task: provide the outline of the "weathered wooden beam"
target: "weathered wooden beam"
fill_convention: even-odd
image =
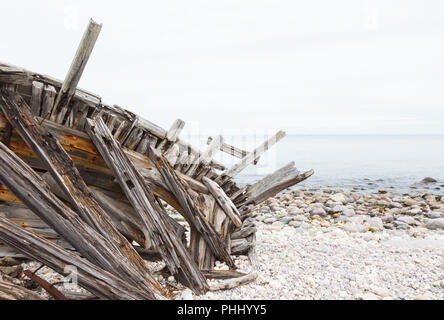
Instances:
[[[201,169],[209,164],[214,156],[220,149],[220,147],[223,143],[223,137],[221,136],[217,136],[211,143],[200,157],[194,162],[190,168],[186,173],[187,175],[192,177]]]
[[[52,111],[52,120],[56,120],[54,116],[58,115],[60,111],[68,108],[69,103],[76,92],[77,86],[93,49],[102,27],[102,25],[95,22],[91,19],[78,48],[69,70],[59,92]]]
[[[46,223],[68,242],[84,257],[98,266],[118,276],[122,279],[146,292],[146,294],[154,298],[156,294],[160,294],[161,288],[148,272],[143,273],[129,261],[108,237],[103,236],[83,221],[78,215],[52,193],[46,183],[25,163],[0,142],[0,181],[5,185],[27,206]]]
[[[89,119],[87,123],[87,131],[95,145],[106,162],[113,172],[123,191],[134,208],[141,218],[150,234],[150,238],[154,241],[171,273],[178,276],[181,281],[197,293],[203,293],[208,290],[208,286],[204,277],[192,259],[175,230],[167,218],[165,209],[159,205],[154,195],[145,184],[142,177],[109,131],[101,118],[97,118],[96,121]]]
[[[42,101],[42,96],[44,85],[43,83],[37,81],[33,81],[32,84],[32,95],[30,103],[31,108],[32,112],[35,116],[39,116],[40,114],[41,107]]]
[[[153,299],[153,295],[145,292],[137,285],[123,281],[121,278],[99,267],[75,253],[69,251],[58,246],[52,242],[27,231],[4,218],[0,217],[0,240],[35,261],[38,261],[54,270],[60,274],[66,276],[70,276],[74,270],[79,285],[88,291],[99,297],[106,299],[119,300],[132,300]],[[65,268],[72,265],[75,269],[71,268]]]
[[[72,160],[56,139],[42,126],[39,124],[32,114],[29,107],[20,95],[11,93],[6,91],[2,91],[0,99],[0,107],[4,114],[45,166],[52,177],[59,187],[67,197],[69,201],[80,217],[100,234],[110,240],[118,251],[124,256],[133,267],[139,270],[140,275],[149,276],[143,261],[129,242],[116,228],[112,220],[98,203],[84,181]]]
[[[172,125],[170,129],[167,133],[165,139],[161,141],[157,149],[158,149],[163,152],[164,151],[168,148],[168,144],[174,144],[177,140],[185,125],[184,121],[180,119],[177,119]]]
[[[257,182],[256,184],[248,188],[245,194],[246,201],[245,204],[252,204],[257,205],[269,198],[274,196],[285,189],[290,187],[307,179],[314,174],[314,170],[310,170],[304,173],[300,174],[298,170],[294,166],[294,162],[287,165]]]
[[[87,134],[49,121],[44,121],[43,124],[52,135],[56,137],[61,145],[68,153],[88,185],[93,185],[110,190],[120,190],[120,187],[114,182],[114,178],[111,171],[106,164],[91,142]],[[160,197],[178,210],[180,210],[180,206],[163,184],[161,177],[151,160],[146,155],[142,155],[131,150],[125,149],[125,151],[149,184],[155,194]],[[16,130],[13,130],[9,147],[26,162],[34,168],[39,169],[46,169],[32,151],[18,134]],[[201,193],[208,193],[207,188],[201,183],[185,175],[180,175],[189,182],[190,187]],[[0,114],[0,135],[5,134],[9,122]],[[9,198],[4,201],[11,201]]]
[[[219,283],[211,285],[210,288],[211,291],[228,290],[236,288],[236,287],[250,283],[256,280],[258,276],[257,272],[252,272],[252,273],[239,277],[232,279],[223,280]]]
[[[228,196],[224,192],[217,183],[206,177],[202,177],[202,181],[207,187],[209,191],[213,196],[229,218],[231,219],[233,223],[236,227],[239,227],[243,224],[240,218],[240,214],[236,207]]]
[[[21,286],[13,284],[14,283],[4,280],[2,280],[0,275],[0,300],[45,300],[44,298],[36,293]]]
[[[202,237],[215,256],[221,260],[226,262],[228,266],[234,269],[235,265],[228,252],[227,247],[213,227],[205,218],[205,214],[202,209],[197,199],[193,199],[193,195],[168,162],[166,158],[155,150],[156,149],[149,149],[150,155],[166,183],[180,204],[183,210],[183,216],[189,223],[191,228],[194,228]],[[213,207],[207,207],[205,211],[210,212],[212,211]]]
[[[279,132],[266,141],[255,149],[255,150],[251,152],[240,161],[227,170],[223,172],[220,176],[216,181],[217,183],[222,184],[228,181],[229,179],[234,177],[247,167],[250,164],[254,162],[257,158],[261,156],[271,147],[285,137],[286,133],[283,131],[279,131]]]
[[[220,151],[224,152],[240,159],[244,158],[248,153],[248,152],[239,148],[233,146],[226,143],[223,143],[220,147]],[[207,141],[207,144],[210,145],[213,140],[212,136],[211,138],[210,136]]]

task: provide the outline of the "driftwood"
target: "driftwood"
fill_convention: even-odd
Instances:
[[[254,280],[258,272],[255,255],[256,229],[253,219],[254,206],[313,175],[313,170],[300,174],[292,163],[252,185],[239,186],[233,179],[251,164],[256,164],[267,150],[286,135],[281,131],[250,152],[225,143],[222,135],[210,140],[202,153],[179,136],[186,123],[178,118],[168,130],[119,106],[104,104],[99,96],[77,87],[102,26],[91,20],[64,81],[6,64],[0,63],[0,134],[0,223],[0,257],[6,255],[39,261],[62,275],[68,275],[65,266],[72,265],[78,269],[79,284],[91,293],[86,299],[161,299],[168,294],[149,272],[144,260],[162,260],[171,275],[198,294],[211,290],[228,289]],[[254,269],[248,276],[237,271],[231,255],[248,255]],[[234,166],[227,168],[213,158],[219,150],[241,159]],[[215,270],[216,260],[225,262],[231,269],[226,271]],[[225,280],[215,286],[208,286],[206,278]],[[50,285],[35,277],[36,281],[51,290]],[[163,207],[165,202],[178,212]],[[56,292],[57,298],[64,298]]]
[[[6,280],[2,280],[0,275],[0,300],[43,300],[45,299],[34,292],[18,285],[16,285]]]
[[[226,248],[226,245],[221,240],[214,228],[206,219],[197,201],[193,199],[192,195],[181,179],[176,174],[174,170],[165,158],[165,157],[159,155],[154,149],[151,149],[151,158],[155,159],[155,164],[162,176],[165,182],[178,200],[183,210],[183,214],[192,228],[194,230],[200,234],[214,254],[221,260],[226,262],[228,266],[233,267],[235,266]]]
[[[68,73],[58,94],[53,107],[52,106],[51,120],[57,120],[58,123],[62,122],[68,110],[68,105],[75,93],[79,81],[90,56],[101,29],[102,25],[96,23],[91,19],[82,39]]]
[[[19,251],[31,258],[42,263],[63,275],[67,276],[71,275],[72,269],[65,266],[73,266],[77,269],[76,274],[79,285],[95,295],[107,299],[152,299],[154,296],[136,286],[123,281],[118,277],[98,267],[85,259],[42,238],[21,228],[5,219],[0,216],[0,238],[9,245]]]
[[[160,286],[147,271],[142,274],[139,269],[135,269],[111,241],[97,232],[87,224],[73,211],[53,194],[45,182],[28,166],[0,142],[0,181],[4,184],[25,204],[67,241],[87,259],[107,270],[115,273],[129,282],[137,286],[143,286],[153,297],[156,291],[160,292]]]
[[[171,273],[176,276],[188,286],[198,293],[203,293],[208,289],[206,280],[182,243],[177,237],[175,230],[166,217],[167,213],[165,211],[156,200],[152,192],[148,189],[140,175],[107,128],[102,119],[98,118],[96,122],[88,119],[87,130],[95,145],[115,175],[123,191],[126,195],[132,205],[139,214],[149,233],[149,235],[156,245]]]

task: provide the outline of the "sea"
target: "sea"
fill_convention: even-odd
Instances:
[[[319,189],[340,189],[365,193],[382,190],[391,191],[399,193],[428,193],[441,194],[444,190],[444,135],[288,135],[275,145],[261,158],[256,166],[250,164],[235,180],[240,184],[252,184],[268,174],[293,161],[297,169],[302,172],[313,169],[316,173],[307,180],[296,186],[296,188]],[[234,136],[226,139],[227,143],[241,147],[247,151],[252,151],[264,137],[250,137]],[[229,167],[240,160],[226,154],[219,152],[217,159]],[[428,184],[420,183],[426,177],[437,179],[436,183]]]

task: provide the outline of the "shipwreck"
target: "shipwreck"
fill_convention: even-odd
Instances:
[[[293,162],[252,185],[238,186],[233,179],[248,166],[256,164],[267,150],[286,135],[281,131],[250,152],[226,144],[221,136],[211,137],[205,150],[199,150],[179,137],[185,123],[179,119],[167,130],[119,106],[104,104],[99,96],[77,87],[102,26],[91,20],[64,81],[0,62],[0,257],[25,258],[38,262],[63,275],[68,275],[67,266],[75,266],[79,285],[95,297],[102,299],[169,299],[168,287],[159,283],[146,265],[145,260],[162,260],[165,264],[165,271],[181,284],[197,294],[229,288],[254,280],[257,273],[245,274],[237,271],[232,257],[246,254],[254,266],[255,230],[252,216],[255,205],[312,176],[313,170],[300,174]],[[0,297],[23,299],[40,298],[35,294],[0,275]],[[44,288],[56,299],[66,299],[65,295],[28,270],[26,274]],[[214,159],[216,152],[225,152],[239,160],[229,168]],[[186,227],[164,209],[169,204],[186,222]],[[230,269],[222,271],[214,269],[216,261],[224,262]],[[223,279],[215,286],[208,283],[207,279]]]

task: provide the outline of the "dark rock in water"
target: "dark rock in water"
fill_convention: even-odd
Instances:
[[[385,190],[379,190],[379,193],[382,194],[387,194],[387,191]]]
[[[430,177],[427,177],[425,178],[420,182],[423,183],[435,183],[438,181]]]

